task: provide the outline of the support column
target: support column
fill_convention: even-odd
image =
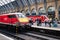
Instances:
[[[58,14],[58,10],[56,8],[55,13],[55,18],[59,19]]]

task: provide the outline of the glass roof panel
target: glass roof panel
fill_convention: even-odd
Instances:
[[[23,4],[26,5],[27,5],[27,1],[26,0],[22,0]]]
[[[16,1],[18,5],[18,6],[22,6],[21,1],[19,0],[17,1]]]
[[[16,1],[12,2],[11,2],[14,8],[16,8],[18,5]]]
[[[12,9],[14,8],[12,4],[13,3],[8,3],[8,4],[11,10]]]
[[[33,5],[35,2],[35,0],[31,0],[32,2]]]
[[[2,6],[1,3],[0,6]]]
[[[32,0],[28,0],[31,6],[32,3]]]
[[[44,0],[37,0],[37,3],[44,2]]]
[[[16,0],[0,0],[0,6],[7,4],[14,1]]]
[[[37,3],[40,3],[40,0],[37,0]]]
[[[1,5],[0,6],[4,5],[4,4],[1,0],[0,3]]]
[[[7,4],[6,0],[3,0],[1,1],[5,4]]]

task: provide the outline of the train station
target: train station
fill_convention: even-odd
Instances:
[[[0,0],[0,40],[60,40],[60,0]]]

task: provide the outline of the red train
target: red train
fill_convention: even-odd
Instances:
[[[29,15],[26,17],[31,18],[31,19],[34,23],[36,21],[34,20],[41,19],[42,23],[50,19],[45,15]]]
[[[3,24],[16,26],[17,25],[18,26],[22,26],[29,25],[29,19],[21,13],[10,13],[6,14],[1,14],[0,17],[0,24]]]

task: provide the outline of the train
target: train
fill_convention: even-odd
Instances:
[[[24,15],[22,14],[24,13],[7,13],[5,14],[1,14],[0,17],[0,24],[12,26],[22,27],[26,27],[30,26],[29,23],[29,18]]]
[[[44,22],[49,20],[49,18],[45,15],[28,15],[27,17],[31,19],[33,22],[33,23],[36,22],[37,19],[40,19],[43,24]]]

